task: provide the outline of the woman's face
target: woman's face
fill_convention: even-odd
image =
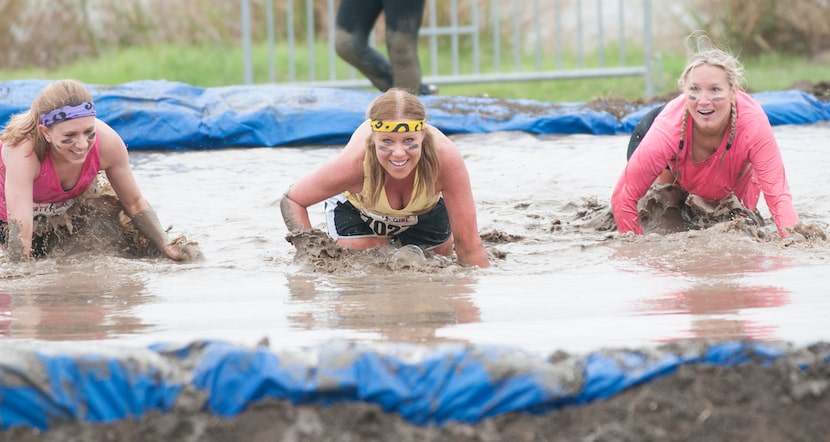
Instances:
[[[91,116],[68,120],[48,127],[39,124],[39,129],[47,141],[53,147],[50,150],[54,158],[63,160],[70,163],[83,163],[85,160],[95,140],[96,134],[95,124],[96,118]]]
[[[422,151],[422,144],[425,132],[421,131],[405,132],[373,132],[372,136],[375,146],[376,155],[381,165],[390,177],[397,179],[402,179],[408,177],[415,169],[421,157]]]
[[[731,113],[731,106],[735,96],[735,89],[729,83],[726,73],[723,68],[707,64],[703,64],[692,69],[688,74],[685,93],[688,108],[696,126],[704,131],[716,132],[722,130],[728,123]]]

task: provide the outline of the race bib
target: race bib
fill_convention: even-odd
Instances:
[[[366,222],[376,235],[381,236],[395,236],[405,231],[418,223],[418,215],[406,216],[386,216],[375,214],[361,209],[361,218]]]
[[[41,215],[48,216],[61,214],[66,212],[74,203],[74,199],[70,199],[65,201],[50,203],[33,203],[33,215]]]

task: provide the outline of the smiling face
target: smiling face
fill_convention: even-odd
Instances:
[[[372,137],[375,147],[375,153],[380,164],[390,177],[396,179],[403,179],[411,175],[415,169],[421,157],[422,151],[422,143],[424,139],[424,130],[418,131],[406,132],[373,132]]]
[[[96,136],[95,121],[95,117],[89,116],[69,120],[47,127],[41,124],[37,127],[51,147],[49,151],[52,156],[53,160],[77,164],[82,164],[86,158],[94,142]]]
[[[726,71],[721,67],[708,64],[701,64],[689,70],[685,83],[686,104],[696,126],[705,133],[719,133],[727,126],[731,113],[731,107],[735,97],[735,88],[729,83]]]

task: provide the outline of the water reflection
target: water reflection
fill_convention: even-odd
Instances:
[[[683,288],[638,301],[637,312],[649,315],[688,315],[691,322],[686,330],[678,330],[672,335],[658,337],[656,341],[672,341],[682,339],[755,340],[764,341],[774,339],[778,324],[762,323],[747,317],[755,309],[781,308],[790,302],[791,291],[778,286],[751,283],[755,275],[772,273],[790,268],[794,265],[791,258],[766,254],[763,244],[728,235],[699,233],[647,237],[615,246],[615,256],[657,271],[648,274],[679,280]]]
[[[143,282],[125,276],[79,272],[74,270],[31,278],[23,283],[6,285],[0,292],[0,338],[59,340],[96,340],[116,338],[120,335],[139,333],[148,326],[133,314],[135,307],[149,301]]]
[[[754,285],[742,285],[734,281],[699,283],[687,289],[670,293],[663,297],[643,301],[649,312],[662,314],[685,313],[692,315],[691,326],[687,333],[663,338],[664,342],[692,337],[699,339],[747,339],[764,341],[774,339],[776,325],[759,323],[750,319],[740,319],[740,313],[753,309],[782,307],[788,303],[790,292],[778,287]]]
[[[436,331],[453,325],[481,322],[480,311],[469,296],[475,292],[476,281],[473,277],[410,275],[391,275],[358,279],[342,279],[331,276],[286,275],[291,304],[303,304],[302,312],[288,317],[293,325],[305,330],[344,329],[365,333],[374,333],[387,340],[415,343],[432,343],[449,339],[436,336]]]
[[[457,136],[473,183],[481,232],[486,234],[487,245],[503,253],[489,270],[472,272],[427,260],[428,269],[394,271],[385,256],[329,261],[339,272],[296,271],[295,254],[274,201],[303,173],[336,154],[340,147],[241,149],[156,153],[130,152],[137,180],[165,224],[201,243],[208,261],[185,266],[166,261],[120,259],[120,254],[99,252],[63,260],[37,261],[30,269],[0,262],[0,336],[69,339],[121,336],[143,342],[214,337],[255,342],[268,333],[274,346],[314,342],[332,335],[393,341],[438,341],[451,338],[465,342],[514,345],[544,352],[555,349],[586,351],[606,346],[635,346],[684,337],[778,337],[803,341],[826,339],[828,303],[821,274],[828,273],[830,243],[790,244],[718,228],[632,239],[593,228],[592,209],[606,207],[614,184],[624,166],[627,137],[566,136],[537,138],[520,132]],[[828,126],[776,127],[797,209],[804,222],[826,225],[830,209],[827,151],[817,148],[815,141],[828,138]],[[309,210],[314,226],[325,226],[322,206]],[[203,205],[217,201],[218,209],[206,216]]]
[[[641,236],[629,241],[621,241],[610,245],[614,252],[613,256],[649,269],[657,270],[659,274],[670,275],[680,275],[706,279],[717,278],[737,278],[754,274],[785,269],[796,265],[792,257],[782,255],[778,245],[756,241],[739,233],[732,234],[715,231],[687,232],[666,235],[655,235]]]

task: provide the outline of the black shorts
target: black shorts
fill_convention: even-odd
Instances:
[[[389,237],[391,242],[403,245],[414,245],[427,250],[443,244],[450,239],[451,233],[448,214],[442,197],[429,212],[419,215],[410,217],[408,225],[400,226],[383,223],[364,215],[341,194],[328,199],[325,203],[326,219],[328,234],[335,240],[344,237],[356,238],[365,237]]]

